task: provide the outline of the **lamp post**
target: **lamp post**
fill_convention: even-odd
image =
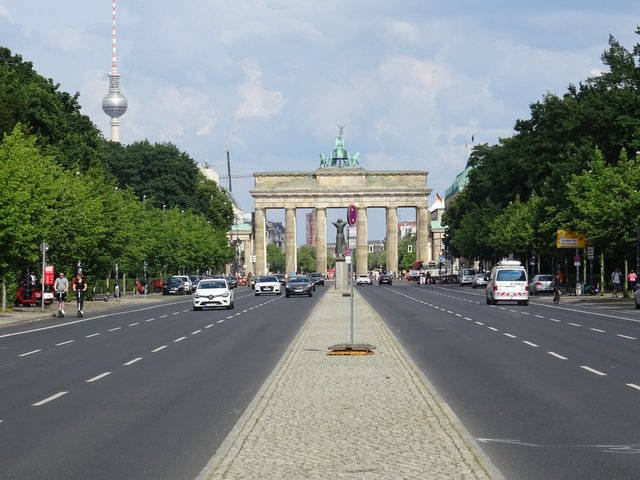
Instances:
[[[44,240],[40,246],[42,254],[42,283],[41,306],[41,311],[44,312],[44,306],[45,278],[46,258],[46,254],[49,248],[49,246]]]

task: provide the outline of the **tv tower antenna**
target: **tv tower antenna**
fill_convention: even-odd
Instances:
[[[102,99],[102,106],[103,110],[111,119],[111,140],[114,142],[119,142],[119,117],[123,115],[127,109],[127,100],[120,91],[120,77],[117,66],[116,41],[116,0],[112,0],[112,65],[111,72],[107,74],[109,79],[109,89],[108,94]]]

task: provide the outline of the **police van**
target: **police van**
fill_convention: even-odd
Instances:
[[[492,268],[486,289],[486,304],[494,305],[501,301],[515,301],[520,305],[528,305],[529,298],[527,272],[525,267],[523,267],[519,261],[505,260],[498,263]]]

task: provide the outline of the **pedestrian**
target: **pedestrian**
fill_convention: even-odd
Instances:
[[[79,270],[75,276],[72,283],[73,289],[74,290],[77,302],[77,314],[78,318],[83,316],[83,306],[85,295],[86,290],[88,286],[85,278],[82,273],[82,270]]]
[[[637,282],[637,276],[633,269],[632,269],[628,275],[628,277],[629,287],[631,291],[635,291],[636,286]]]
[[[59,272],[59,277],[55,280],[54,284],[55,296],[59,303],[58,313],[58,317],[61,318],[65,315],[64,309],[64,305],[69,287],[69,283],[63,272]]]
[[[621,280],[622,276],[620,270],[617,268],[612,272],[611,277],[611,285],[613,293],[612,296],[616,298],[618,297],[618,291],[620,290]]]

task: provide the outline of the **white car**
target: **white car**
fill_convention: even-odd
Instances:
[[[215,278],[200,280],[193,295],[193,310],[201,310],[208,307],[223,307],[229,309],[234,309],[234,294],[233,290],[229,288],[226,279]]]
[[[175,275],[171,278],[178,278],[182,280],[183,281],[185,293],[193,293],[194,289],[194,286],[191,281],[188,275]]]
[[[356,280],[356,285],[371,285],[372,283],[370,278],[368,274],[359,274]]]
[[[281,295],[282,291],[282,285],[278,278],[274,275],[264,275],[257,278],[254,288],[254,292],[255,296],[259,296],[261,294],[274,294]]]

